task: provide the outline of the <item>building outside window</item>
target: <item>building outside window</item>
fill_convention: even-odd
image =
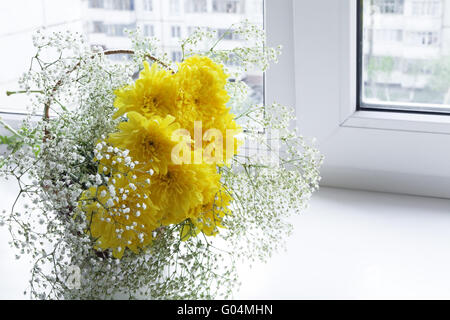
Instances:
[[[378,107],[390,104],[397,108],[423,108],[423,104],[430,105],[430,108],[450,108],[450,85],[448,74],[450,63],[450,15],[442,10],[450,5],[450,0],[407,0],[401,1],[395,0],[362,0],[363,12],[360,27],[363,31],[361,54],[362,54],[361,81],[361,104]]]
[[[441,13],[441,0],[433,0],[431,1],[422,0],[418,1],[413,1],[411,4],[411,12],[413,16],[430,16],[435,17],[440,15]]]
[[[402,71],[407,74],[412,74],[412,75],[416,74],[421,75],[428,75],[432,74],[433,70],[433,65],[426,59],[410,59],[406,61],[405,61],[403,65],[403,69]]]
[[[181,36],[181,27],[179,26],[172,26],[171,29],[171,34],[172,38],[180,38]]]
[[[89,8],[104,8],[104,0],[89,0],[88,5]]]
[[[170,13],[173,14],[179,14],[180,12],[180,0],[170,0]]]
[[[375,0],[374,3],[375,7],[378,11],[379,13],[384,14],[403,14],[404,10],[404,0]]]
[[[125,30],[130,29],[128,30],[134,29],[136,28],[135,24],[108,24],[110,25],[105,25],[106,34],[109,36],[116,37],[126,37],[127,35],[125,32]]]
[[[105,8],[110,10],[129,11],[134,11],[135,6],[134,5],[134,0],[106,0],[105,4]]]
[[[207,12],[207,1],[205,0],[186,0],[185,3],[185,11],[188,13],[203,13]]]
[[[180,51],[172,51],[172,61],[179,62],[181,62],[182,56],[182,52]]]
[[[221,12],[212,10],[213,0],[72,0],[64,4],[55,5],[52,1],[36,1],[40,11],[58,12],[54,7],[69,7],[69,2],[72,9],[59,12],[60,18],[66,25],[57,26],[62,29],[66,27],[75,32],[80,32],[86,37],[87,43],[96,45],[101,44],[104,49],[114,49],[118,48],[129,49],[131,44],[124,29],[133,29],[136,25],[141,27],[141,31],[144,36],[151,37],[166,35],[160,39],[163,51],[170,57],[179,58],[178,54],[172,52],[178,50],[174,45],[177,39],[192,33],[199,26],[204,30],[218,31],[219,36],[224,35],[225,31],[236,19],[230,20]],[[246,12],[240,10],[243,5],[249,6],[248,14],[237,19],[249,19],[252,23],[262,26],[263,18],[263,0],[248,0],[244,1],[223,1],[215,5],[226,13],[228,3],[229,11]],[[28,65],[20,67],[12,64],[7,64],[0,75],[0,88],[5,91],[15,87],[17,80]],[[0,105],[4,109],[20,112],[24,108],[26,97],[0,95]],[[13,37],[18,42],[23,40],[19,37],[20,28],[16,36],[7,36],[8,32],[16,32],[16,29],[4,30],[4,36],[0,36],[0,42],[7,46]],[[220,45],[229,48],[235,45],[231,40],[237,40],[236,34],[226,34]],[[10,1],[8,6],[15,7],[19,10],[27,0]],[[258,70],[248,71],[263,84],[263,74]],[[150,11],[158,19],[149,20],[148,15]],[[16,60],[16,55],[5,57],[4,60]],[[110,56],[109,58],[121,61],[123,57]],[[258,101],[251,101],[251,104],[257,104],[262,102]],[[141,10],[141,14],[134,14],[136,10]],[[262,92],[254,95],[255,96],[262,96]],[[43,26],[36,24],[36,28]],[[29,52],[30,56],[35,52]],[[235,61],[236,65],[239,59]],[[260,85],[257,90],[261,89]]]
[[[149,24],[145,24],[143,30],[145,36],[149,37],[153,37],[155,36],[154,27],[154,26]]]
[[[416,46],[435,46],[439,44],[439,36],[438,32],[430,31],[412,31],[407,33],[407,40],[408,44]]]
[[[198,30],[208,31],[210,29],[206,27],[194,26],[190,25],[192,26],[187,26],[187,35],[191,35],[193,33]]]
[[[217,29],[217,34],[218,38],[222,38],[225,40],[240,40],[239,35],[238,35],[232,31],[234,30],[224,29]]]
[[[374,33],[374,41],[391,42],[401,42],[403,38],[403,30],[395,29],[376,29]]]
[[[245,1],[243,0],[213,0],[212,4],[212,8],[213,12],[226,13],[232,13],[236,14],[238,13],[242,14],[245,13]]]
[[[143,2],[143,10],[146,11],[153,11],[153,0],[142,0]]]
[[[91,32],[94,33],[104,33],[105,31],[105,29],[103,21],[92,21],[91,26]]]
[[[218,38],[222,38],[226,40],[232,40],[233,38],[233,32],[227,29],[219,29],[218,28],[217,33]]]

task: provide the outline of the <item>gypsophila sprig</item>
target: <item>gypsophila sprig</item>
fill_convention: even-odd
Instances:
[[[8,150],[0,159],[0,175],[8,183],[17,183],[18,194],[11,208],[5,208],[0,215],[0,225],[8,230],[19,260],[23,254],[34,261],[26,294],[35,299],[197,299],[232,298],[239,285],[237,262],[243,261],[267,260],[273,252],[283,247],[286,236],[293,230],[287,218],[306,207],[320,180],[319,168],[323,159],[315,147],[291,128],[294,112],[278,103],[266,106],[254,103],[248,98],[249,87],[242,79],[249,70],[266,70],[270,63],[277,61],[281,49],[266,47],[264,30],[246,21],[233,25],[224,33],[199,28],[189,37],[180,41],[183,61],[176,63],[167,57],[157,39],[142,36],[138,29],[129,31],[133,49],[109,50],[88,47],[81,34],[66,32],[47,33],[38,32],[32,37],[36,51],[29,68],[20,79],[18,89],[7,94],[27,94],[30,99],[28,113],[18,129],[0,119],[0,123],[11,135],[0,137],[0,143],[8,145]],[[242,46],[232,49],[222,46],[222,40],[229,34],[242,41]],[[133,57],[119,62],[108,57],[116,53]]]

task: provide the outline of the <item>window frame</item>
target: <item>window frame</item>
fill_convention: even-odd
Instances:
[[[357,14],[356,23],[356,43],[357,57],[356,55],[357,65],[356,102],[356,111],[374,111],[385,112],[408,113],[419,114],[442,115],[450,115],[450,108],[444,109],[437,111],[440,107],[440,105],[421,103],[406,103],[386,102],[372,103],[363,101],[363,77],[364,61],[363,54],[364,32],[363,13],[362,2],[365,0],[356,0],[356,16]],[[372,31],[372,35],[374,38],[376,33]],[[421,31],[417,33],[428,33],[425,31]],[[406,37],[405,33],[402,37]]]
[[[142,3],[142,8],[143,12],[153,12],[154,10],[154,5],[153,0],[143,0]]]
[[[181,26],[179,25],[171,25],[171,38],[174,39],[180,39],[182,36]]]
[[[325,156],[325,161],[321,171],[323,176],[322,185],[358,189],[438,197],[450,198],[450,152],[445,146],[450,145],[450,117],[441,115],[369,110],[357,110],[357,13],[357,0],[336,1],[332,0],[294,1],[295,65],[296,106],[299,130],[306,136],[317,138],[319,148]]]

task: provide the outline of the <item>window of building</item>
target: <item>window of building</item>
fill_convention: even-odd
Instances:
[[[181,62],[182,58],[182,52],[180,51],[172,51],[172,61],[177,62]]]
[[[450,50],[450,38],[444,38],[443,34],[450,31],[450,15],[440,15],[436,17],[431,30],[429,21],[422,19],[421,15],[434,15],[440,8],[435,4],[441,1],[429,0],[414,1],[405,2],[406,6],[411,4],[412,14],[399,16],[394,19],[383,19],[382,14],[399,12],[396,8],[403,6],[403,2],[383,1],[384,10],[377,11],[370,7],[372,0],[362,0],[359,5],[362,13],[359,25],[362,35],[362,40],[358,49],[360,57],[359,72],[359,109],[378,109],[405,110],[413,112],[425,112],[450,113]],[[378,0],[377,5],[382,5]]]
[[[171,29],[171,34],[172,38],[180,38],[181,36],[181,27],[179,26],[172,26]]]
[[[211,28],[205,27],[195,26],[189,25],[191,26],[187,26],[186,31],[187,31],[187,35],[191,35],[193,33],[198,30],[201,30],[205,32],[210,31],[211,31]]]
[[[404,10],[404,0],[371,0],[377,11],[382,14],[403,14]]]
[[[104,0],[89,0],[88,5],[89,8],[104,8]]]
[[[225,29],[217,29],[217,34],[218,38],[222,38],[225,40],[238,40],[240,39],[238,34],[234,33],[233,30]]]
[[[406,33],[407,35],[407,43],[413,46],[437,46],[439,43],[439,32],[437,31],[410,31]]]
[[[429,60],[423,59],[409,59],[404,61],[403,62],[403,69],[402,71],[407,74],[420,75],[428,75],[432,74],[433,70],[433,64],[428,61]]]
[[[207,1],[205,0],[186,0],[185,3],[185,11],[188,13],[203,13],[207,12]]]
[[[105,0],[105,8],[111,10],[130,11],[134,11],[135,6],[134,5],[134,0]]]
[[[241,13],[241,14],[245,13],[245,4],[244,0],[213,0],[212,4],[212,8],[213,12],[228,13]]]
[[[170,13],[173,14],[179,14],[180,12],[180,0],[170,0]]]
[[[218,28],[217,33],[218,38],[222,38],[226,40],[232,40],[233,38],[233,32],[231,30],[225,29],[219,29]]]
[[[133,24],[107,24],[109,25],[105,25],[106,34],[109,36],[114,37],[124,37],[128,35],[124,32],[128,29],[129,30],[135,29],[137,27]]]
[[[91,32],[94,33],[104,33],[105,31],[104,23],[101,21],[93,21],[91,24]]]
[[[143,10],[146,11],[153,11],[153,0],[142,0],[143,2]]]
[[[375,29],[374,32],[374,41],[387,42],[401,42],[403,38],[403,30],[395,29]]]
[[[441,13],[441,0],[422,0],[418,1],[412,1],[411,6],[411,14],[414,16],[439,16]]]
[[[143,30],[144,35],[148,37],[154,37],[155,35],[154,29],[154,25],[149,24],[145,24]]]

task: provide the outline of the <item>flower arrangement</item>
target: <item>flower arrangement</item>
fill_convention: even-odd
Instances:
[[[1,121],[12,135],[1,137],[10,150],[0,159],[1,177],[17,181],[19,193],[10,210],[4,210],[0,218],[11,234],[11,245],[18,250],[17,258],[27,254],[33,261],[30,284],[25,292],[38,299],[105,299],[109,298],[206,299],[232,296],[238,282],[237,261],[264,260],[282,246],[292,227],[287,220],[290,215],[301,211],[318,186],[321,155],[289,126],[293,117],[290,109],[277,104],[264,106],[252,103],[248,96],[248,87],[242,79],[247,70],[255,68],[265,71],[271,62],[275,62],[280,50],[266,47],[264,31],[246,21],[232,27],[247,42],[244,46],[228,50],[222,49],[214,31],[198,29],[181,43],[183,60],[175,65],[160,49],[157,39],[142,37],[138,31],[130,33],[134,49],[105,51],[89,48],[80,34],[62,33],[45,34],[38,32],[33,39],[37,52],[29,69],[20,80],[21,89],[7,94],[28,94],[31,101],[28,114],[18,130]],[[117,63],[107,57],[124,53],[132,58]],[[263,151],[253,152],[247,144],[252,143],[265,147]]]

